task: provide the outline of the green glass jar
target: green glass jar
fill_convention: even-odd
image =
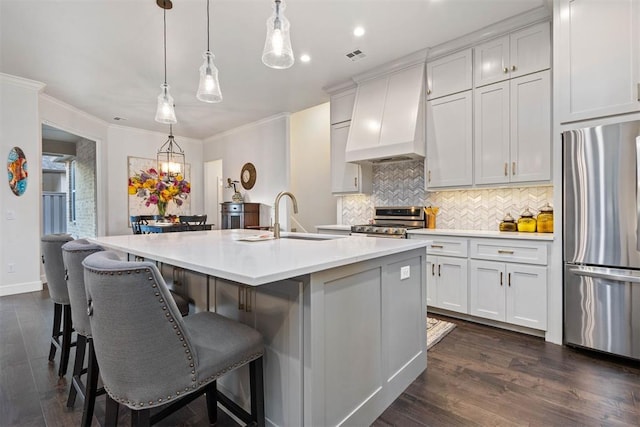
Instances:
[[[536,230],[537,223],[533,213],[527,207],[522,213],[517,223],[517,228],[519,232],[535,232]]]
[[[511,213],[507,213],[499,225],[499,230],[502,231],[509,231],[513,232],[517,231],[517,227],[515,219],[509,214]]]

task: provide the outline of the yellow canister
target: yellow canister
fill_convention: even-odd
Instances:
[[[499,230],[502,231],[517,231],[517,225],[515,219],[509,214],[511,213],[507,213],[499,225]]]
[[[518,220],[517,224],[517,228],[519,232],[536,232],[536,220],[533,213],[527,207],[523,212]]]
[[[548,202],[541,209],[540,207],[540,212],[537,217],[537,232],[552,233],[554,226],[553,213],[553,209]]]

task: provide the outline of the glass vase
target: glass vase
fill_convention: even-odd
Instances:
[[[158,215],[163,218],[166,216],[167,202],[162,202],[160,201],[157,203]]]

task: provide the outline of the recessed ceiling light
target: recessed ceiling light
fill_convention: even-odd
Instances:
[[[354,36],[359,37],[360,37],[365,34],[365,30],[363,27],[359,26],[358,25],[353,31]]]
[[[311,59],[311,57],[307,54],[302,54],[300,57],[300,61],[304,63],[306,63],[310,61]]]

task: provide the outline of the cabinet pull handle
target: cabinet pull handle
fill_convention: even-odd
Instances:
[[[245,306],[244,307],[243,294],[243,288],[242,286],[238,286],[238,310],[244,310]]]
[[[438,267],[438,275],[440,278],[441,274],[441,264],[439,264]]]
[[[430,184],[431,180],[431,172],[429,169],[428,174],[428,181]]]
[[[434,248],[443,249],[443,245],[433,245],[433,244],[429,247]]]
[[[498,253],[501,254],[514,254],[514,251],[512,250],[505,250],[502,249],[498,250]]]
[[[245,288],[245,310],[246,312],[250,312],[252,311],[251,298],[251,294],[252,290],[248,288]]]
[[[431,89],[427,89],[427,93],[429,96],[432,92]]]
[[[508,162],[505,162],[504,165],[504,176],[508,176]]]
[[[508,286],[511,287],[511,273],[508,273]]]
[[[435,264],[432,264],[432,276],[435,276]]]
[[[512,64],[511,71],[516,71],[516,67],[517,66],[513,65]]]
[[[507,69],[509,68],[505,67],[504,66],[503,71],[506,75],[507,74],[509,70]]]
[[[640,103],[640,83],[638,83],[637,86],[637,99]]]
[[[503,272],[500,272],[500,286],[503,286]]]
[[[512,175],[516,175],[516,162],[514,162],[516,161],[512,162]]]
[[[354,186],[356,189],[358,185],[357,181],[357,177],[354,177]]]

